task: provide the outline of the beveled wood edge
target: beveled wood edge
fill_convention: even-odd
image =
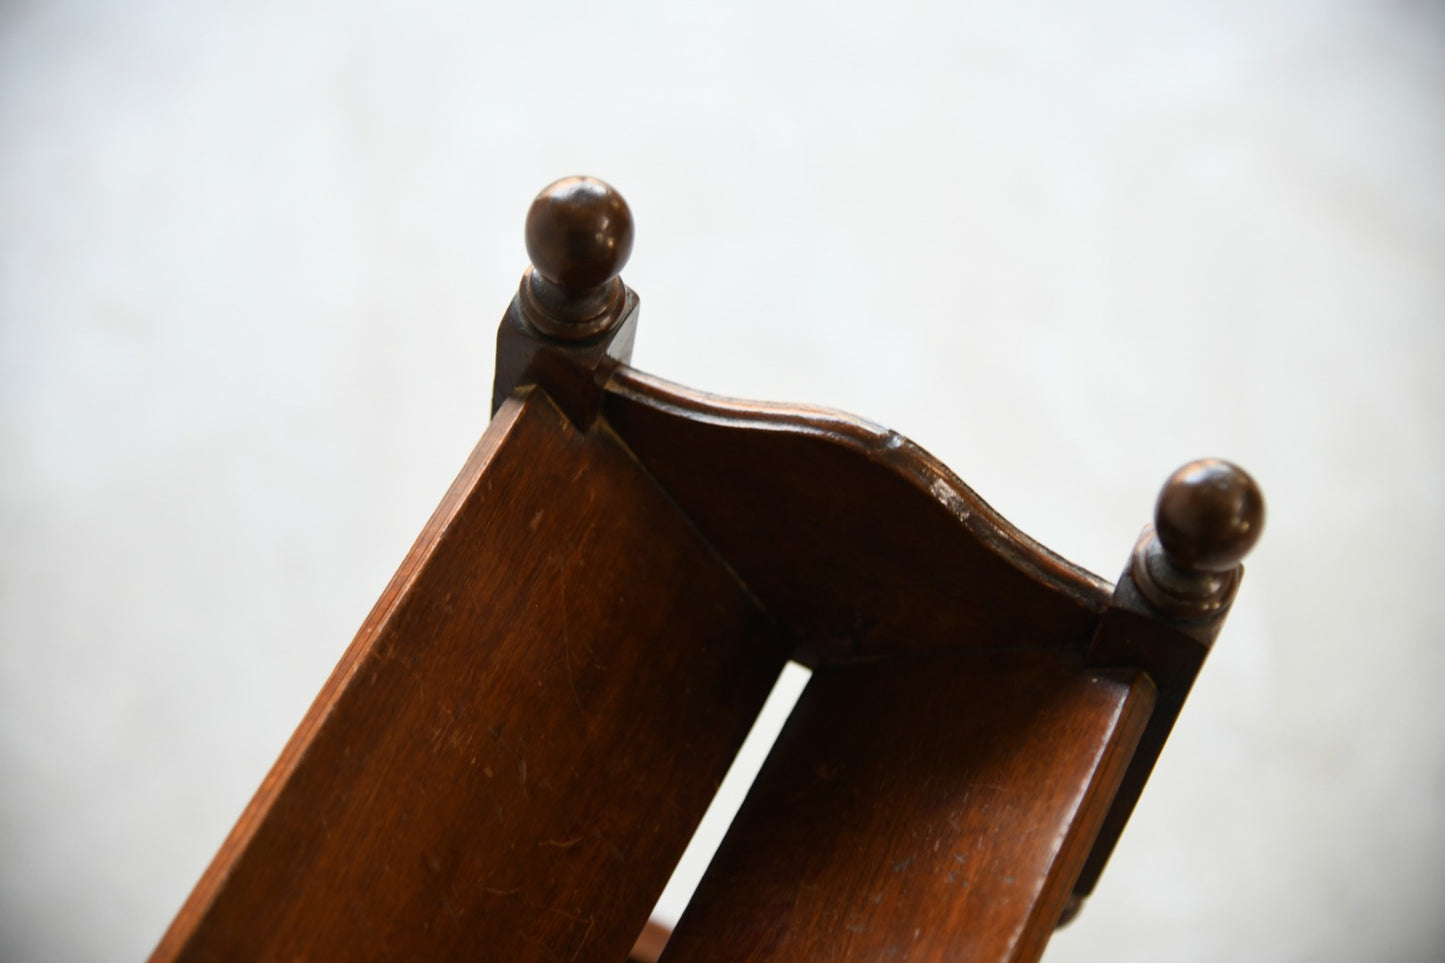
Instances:
[[[1112,583],[1061,557],[1011,524],[937,458],[903,435],[852,414],[820,406],[739,400],[691,389],[645,373],[622,363],[609,369],[602,386],[604,391],[689,420],[747,431],[787,433],[816,438],[859,453],[933,499],[978,540],[1030,578],[1063,594],[1095,612],[1103,612],[1115,587]]]
[[[1130,695],[1121,706],[1095,768],[1093,777],[1083,789],[1076,811],[1077,818],[1071,823],[1055,859],[1055,865],[1064,871],[1051,873],[1016,947],[1019,953],[1015,960],[1037,960],[1042,956],[1053,933],[1077,915],[1076,884],[1113,807],[1116,796],[1157,708],[1158,689],[1148,671],[1136,670],[1116,674],[1105,670],[1095,677],[1109,677],[1130,689]]]
[[[447,532],[459,506],[481,480],[493,457],[516,425],[532,392],[524,391],[511,396],[496,412],[459,473],[422,530],[398,571],[394,575],[235,824],[148,959],[153,963],[171,959],[181,952],[225,886],[236,861],[254,837],[331,712],[336,701],[380,637],[383,627],[412,589],[422,569]]]

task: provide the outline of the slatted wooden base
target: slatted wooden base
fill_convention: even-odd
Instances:
[[[663,955],[663,961],[948,960],[1024,961],[1037,959],[1061,912],[1153,705],[1154,687],[1141,672],[1101,673],[1084,669],[1078,653],[1052,648],[1029,648],[828,667],[815,672]]]

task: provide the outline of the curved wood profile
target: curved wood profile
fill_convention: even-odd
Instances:
[[[742,402],[693,391],[619,365],[605,382],[605,420],[676,500],[771,613],[794,635],[800,658],[813,663],[879,657],[901,652],[1026,645],[1084,646],[1113,586],[1059,557],[1013,527],[933,456],[901,435],[847,414],[822,408]]]

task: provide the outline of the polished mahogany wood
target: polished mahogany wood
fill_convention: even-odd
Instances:
[[[493,424],[152,959],[582,960],[654,957],[664,941],[663,960],[1036,959],[1056,922],[1075,911],[1098,879],[1227,613],[1264,516],[1258,487],[1240,468],[1214,459],[1189,464],[1168,482],[1117,586],[1060,559],[1010,525],[939,462],[898,434],[828,409],[737,402],[688,390],[628,368],[640,301],[619,277],[633,243],[632,215],[616,190],[592,178],[565,178],[540,193],[526,220],[530,267],[498,328]],[[785,659],[794,657],[818,669],[672,939],[644,920]]]
[[[1165,481],[1156,504],[1155,525],[1145,529],[1097,627],[1086,658],[1092,666],[1138,667],[1148,672],[1158,688],[1157,704],[1075,888],[1079,900],[1092,892],[1140,796],[1226,616],[1243,575],[1242,560],[1262,532],[1266,509],[1258,485],[1242,468],[1218,459],[1202,459],[1182,466]]]
[[[1162,488],[1155,509],[1155,527],[1158,539],[1169,558],[1182,569],[1200,572],[1225,572],[1236,568],[1256,543],[1262,531],[1265,511],[1263,497],[1255,480],[1239,466],[1220,459],[1202,459],[1185,465],[1170,476]]]
[[[1137,545],[1129,570],[1134,583],[1161,617],[1169,619],[1198,620],[1226,610],[1233,599],[1242,572],[1241,561],[1259,537],[1264,523],[1264,502],[1254,479],[1235,465],[1218,459],[1204,459],[1184,465],[1165,482],[1156,505],[1155,526]]]
[[[594,178],[569,176],[551,184],[534,199],[526,222],[526,242],[535,266],[528,268],[498,330],[492,405],[494,413],[520,386],[541,385],[580,428],[587,429],[596,415],[600,397],[595,377],[598,371],[630,359],[638,317],[639,298],[617,277],[630,255],[633,239],[632,215],[624,199],[611,186]]]
[[[556,180],[537,195],[528,211],[525,224],[526,247],[533,266],[542,277],[570,293],[580,293],[608,282],[619,274],[630,256],[634,239],[634,226],[630,208],[621,194],[600,179],[584,176],[572,176]]]
[[[608,422],[796,641],[796,658],[812,663],[937,650],[1024,645],[1085,646],[1109,597],[1109,584],[1054,555],[1009,524],[937,460],[901,436],[840,412],[816,408],[736,402],[691,391],[619,366],[607,379],[604,409]]]
[[[624,199],[610,185],[591,177],[568,177],[553,183],[538,195],[528,213],[525,232],[528,251],[535,265],[524,274],[518,295],[519,306],[527,321],[545,337],[564,342],[585,341],[614,328],[628,312],[626,288],[617,276],[630,256],[633,240],[632,216]]]
[[[1078,652],[1044,646],[955,652],[823,668],[814,674],[662,956],[663,963],[707,961],[910,960],[1026,961],[1039,958],[1152,708],[1153,685],[1143,672],[1088,672]]]
[[[545,394],[533,390],[503,405],[458,479],[154,955],[152,960],[624,960],[787,655],[768,619],[663,492],[607,431],[579,432]]]

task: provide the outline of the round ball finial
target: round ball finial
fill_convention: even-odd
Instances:
[[[572,176],[554,182],[537,195],[526,216],[525,236],[527,251],[536,272],[569,294],[581,294],[606,283],[619,274],[630,256],[634,235],[632,215],[626,202],[616,190],[600,179],[584,176]]]
[[[1264,500],[1258,485],[1248,473],[1232,463],[1219,459],[1202,459],[1185,465],[1172,474],[1161,490],[1155,509],[1155,526],[1157,537],[1169,560],[1185,570],[1203,573],[1222,573],[1234,569],[1255,544],[1262,530],[1265,515]]]

